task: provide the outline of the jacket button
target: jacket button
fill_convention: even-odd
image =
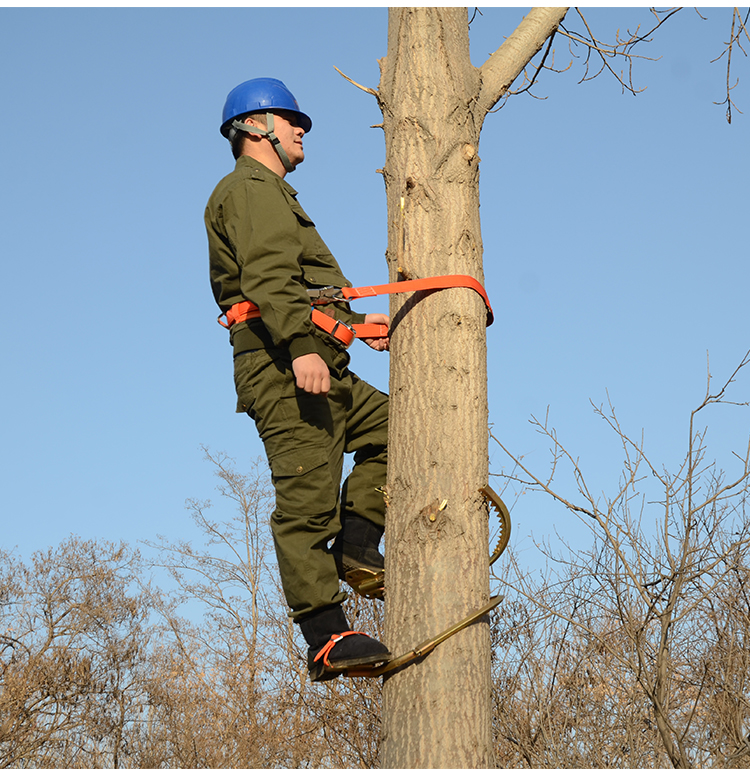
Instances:
[[[301,474],[303,472],[303,468],[302,466],[298,466],[296,469],[297,474]]]

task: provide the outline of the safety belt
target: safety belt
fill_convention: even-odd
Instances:
[[[487,311],[487,326],[492,324],[494,317],[488,296],[482,285],[474,278],[464,275],[446,275],[364,287],[328,287],[317,289],[308,289],[312,307],[311,319],[314,324],[331,335],[347,348],[355,338],[383,338],[388,336],[388,327],[384,324],[352,324],[351,326],[316,309],[316,306],[359,298],[424,290],[441,290],[449,288],[469,288],[480,294],[484,301]],[[234,305],[217,319],[222,326],[229,328],[236,323],[260,317],[260,311],[257,305],[249,301],[244,301]]]

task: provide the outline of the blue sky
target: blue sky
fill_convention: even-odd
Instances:
[[[202,460],[201,444],[236,458],[240,469],[263,451],[248,417],[235,414],[230,350],[209,290],[203,208],[214,186],[234,165],[218,129],[224,97],[233,86],[254,76],[284,79],[314,123],[303,164],[289,180],[354,285],[385,282],[385,203],[381,176],[384,150],[376,103],[336,74],[334,65],[361,84],[378,86],[378,59],[386,54],[386,9],[4,9],[0,10],[2,282],[2,442],[0,464],[2,546],[25,557],[70,535],[128,541],[194,535],[184,499],[217,497],[210,466]],[[479,148],[486,283],[497,317],[488,334],[492,429],[509,448],[543,469],[548,449],[527,420],[547,413],[562,440],[581,461],[595,488],[614,491],[621,466],[617,444],[590,407],[611,398],[628,433],[643,438],[656,463],[674,466],[685,450],[689,412],[705,394],[707,352],[715,383],[729,375],[750,346],[747,316],[750,81],[747,58],[736,55],[738,113],[730,127],[723,116],[724,61],[712,64],[729,32],[730,10],[713,8],[702,15],[686,9],[658,31],[644,53],[659,60],[638,62],[634,81],[647,90],[634,98],[607,75],[583,85],[580,60],[563,74],[544,73],[536,92],[543,100],[520,95],[487,119]],[[544,537],[569,520],[566,513],[529,494],[514,503],[514,543],[532,558],[529,536]],[[472,62],[479,66],[523,16],[519,9],[487,8],[472,24]],[[715,410],[709,435],[718,460],[732,470],[731,450],[744,452],[750,427],[747,409]],[[650,19],[642,8],[587,11],[589,20],[604,38]],[[383,390],[388,386],[387,358],[357,344],[352,368]],[[750,401],[750,375],[743,376],[733,392],[734,400]],[[557,66],[568,65],[567,45],[557,40]],[[492,447],[493,472],[507,468],[507,461]],[[219,502],[215,514],[231,515]]]

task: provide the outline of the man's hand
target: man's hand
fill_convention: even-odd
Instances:
[[[373,349],[377,351],[389,351],[389,338],[361,338],[360,339]],[[365,323],[380,324],[390,326],[390,320],[388,314],[374,313],[365,315]]]
[[[297,387],[308,393],[326,395],[330,389],[330,375],[328,367],[321,357],[316,353],[310,353],[293,359],[292,364],[293,371],[295,375]]]

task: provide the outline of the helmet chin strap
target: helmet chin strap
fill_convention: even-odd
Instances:
[[[296,169],[291,163],[286,152],[281,145],[280,141],[274,132],[274,114],[270,112],[266,113],[267,126],[267,130],[254,127],[235,119],[232,123],[232,128],[247,133],[257,134],[269,139],[288,174],[292,172]]]

